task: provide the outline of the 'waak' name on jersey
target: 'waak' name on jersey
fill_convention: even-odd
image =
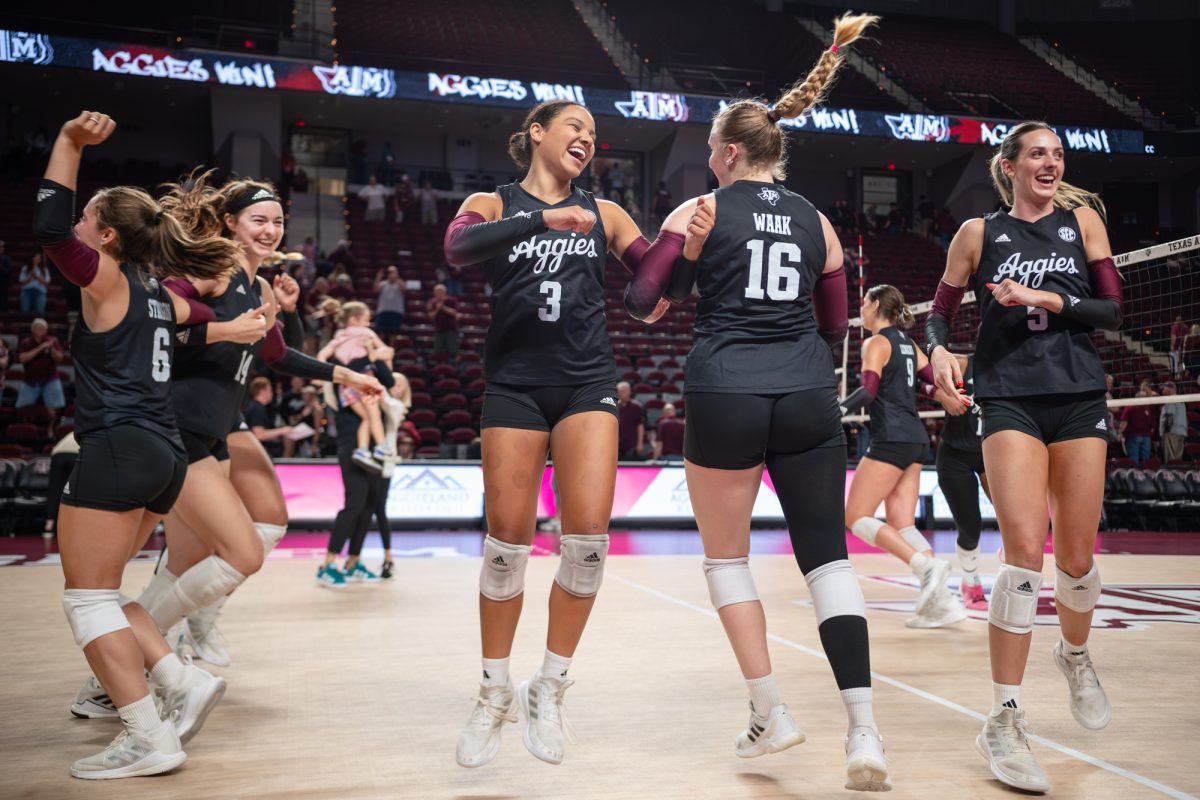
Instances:
[[[576,234],[572,233],[570,238],[538,239],[537,235],[519,243],[513,247],[508,259],[511,264],[522,258],[537,258],[532,271],[537,274],[544,272],[553,273],[558,270],[564,257],[568,255],[584,255],[594,258],[598,256],[595,241],[590,237],[577,238]]]
[[[1008,277],[1030,288],[1041,287],[1047,273],[1060,272],[1071,274],[1080,274],[1073,257],[1058,257],[1056,253],[1051,253],[1049,257],[1030,260],[1021,260],[1021,252],[1016,252],[998,266],[992,282],[997,283]]]
[[[764,213],[753,213],[755,228],[761,232],[786,235],[791,235],[790,225],[792,217],[784,215],[776,215]]]

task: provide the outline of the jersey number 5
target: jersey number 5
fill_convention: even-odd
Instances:
[[[785,259],[790,262],[798,263],[802,260],[799,246],[791,242],[773,242],[767,252],[767,276],[765,293],[763,286],[763,253],[765,242],[761,240],[751,240],[746,243],[746,247],[751,251],[751,259],[749,281],[745,291],[745,297],[754,300],[761,300],[767,297],[776,301],[794,301],[799,297],[800,274],[796,268],[782,264]]]
[[[538,309],[538,316],[542,321],[553,322],[559,320],[561,309],[561,284],[556,281],[543,281],[540,285],[540,293],[547,295],[546,303],[548,307]]]
[[[1042,331],[1048,329],[1048,314],[1046,309],[1036,306],[1027,306],[1027,328],[1032,331]]]
[[[168,348],[170,344],[170,336],[166,328],[159,327],[154,329],[154,337],[152,357],[152,379],[157,382],[167,382],[170,378],[171,366]]]

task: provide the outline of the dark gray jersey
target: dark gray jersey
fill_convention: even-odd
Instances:
[[[916,344],[904,331],[895,327],[885,327],[876,336],[885,338],[891,345],[891,354],[882,371],[878,393],[868,409],[871,421],[871,437],[872,441],[913,443],[928,442],[928,437],[916,409],[916,395],[917,367]]]

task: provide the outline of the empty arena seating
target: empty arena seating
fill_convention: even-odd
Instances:
[[[1200,470],[1189,471],[1165,469],[1148,470],[1128,468],[1120,468],[1111,471],[1106,478],[1104,506],[1110,529],[1115,527],[1139,530],[1194,530],[1196,517],[1200,512]]]

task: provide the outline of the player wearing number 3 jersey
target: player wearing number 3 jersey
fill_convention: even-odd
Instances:
[[[555,100],[535,106],[510,140],[509,155],[529,173],[522,181],[469,197],[445,234],[445,253],[452,266],[482,265],[491,284],[492,321],[485,345],[486,392],[481,422],[485,502],[489,534],[484,543],[479,597],[483,666],[478,702],[458,740],[456,759],[464,767],[480,767],[497,755],[503,722],[516,720],[517,702],[527,713],[523,741],[535,757],[555,765],[564,758],[563,696],[572,682],[566,676],[601,582],[608,545],[608,527],[614,495],[617,454],[617,412],[614,359],[606,328],[603,276],[608,251],[632,269],[650,246],[624,210],[571,185],[594,156],[595,122],[585,107]],[[561,499],[561,562],[550,594],[547,645],[541,668],[515,691],[509,677],[509,658],[523,600],[524,573],[535,530],[537,503],[548,451],[552,456]]]

